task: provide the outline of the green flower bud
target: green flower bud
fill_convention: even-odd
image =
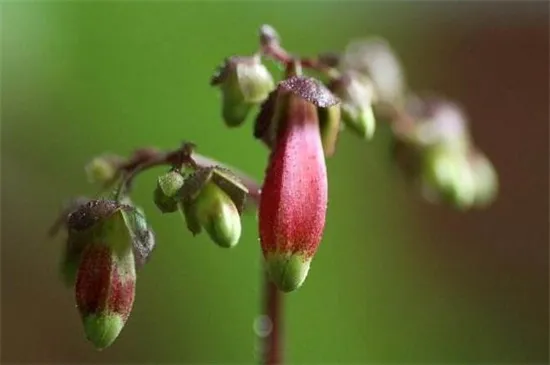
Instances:
[[[235,127],[241,125],[244,121],[248,113],[253,106],[262,102],[267,98],[269,93],[274,89],[274,81],[268,69],[262,64],[259,56],[249,57],[239,57],[235,56],[227,59],[225,63],[219,70],[212,80],[211,85],[219,85],[222,93],[222,115],[226,123],[230,127]]]
[[[171,213],[178,210],[179,191],[184,183],[184,178],[178,171],[171,171],[157,178],[157,185],[154,194],[154,202],[158,209],[163,213]]]
[[[372,82],[364,76],[352,71],[349,71],[339,79],[332,83],[331,88],[335,94],[341,99],[342,119],[346,126],[361,137],[365,139],[371,139],[374,135],[376,124],[372,104],[374,100],[374,91]]]
[[[339,68],[344,71],[352,70],[366,76],[371,80],[377,96],[377,100],[393,104],[400,102],[406,89],[405,84],[405,76],[401,65],[399,59],[386,40],[375,37],[369,39],[355,40],[349,43],[342,58]]]
[[[204,228],[214,242],[222,247],[229,248],[234,246],[238,243],[241,233],[241,221],[239,213],[235,205],[229,196],[219,187],[213,182],[208,182],[203,188],[192,204],[192,209],[197,222]]]
[[[406,108],[407,113],[415,120],[414,124],[408,126],[404,129],[395,131],[400,139],[410,144],[416,145],[420,147],[447,146],[444,148],[468,150],[470,148],[471,138],[467,119],[461,108],[453,102],[440,97],[432,96],[420,97],[416,96],[412,96],[407,99]]]
[[[468,209],[473,205],[476,198],[476,184],[471,166],[469,162],[468,157],[462,150],[449,148],[433,148],[425,152],[423,169],[422,182],[424,196],[429,200],[441,201],[449,204],[459,209]]]
[[[115,176],[117,172],[118,165],[121,160],[120,157],[111,155],[103,155],[95,158],[88,163],[85,167],[86,174],[88,179],[91,183],[105,183],[112,180]]]
[[[224,168],[218,166],[199,168],[186,179],[180,191],[180,210],[185,218],[187,227],[193,235],[199,234],[204,228],[215,243],[222,247],[232,247],[237,244],[241,233],[241,227],[240,216],[244,208],[248,191],[230,171]]]

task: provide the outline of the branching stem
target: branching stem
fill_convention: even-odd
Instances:
[[[171,151],[162,151],[155,148],[143,148],[135,151],[128,160],[120,162],[117,175],[115,179],[120,181],[116,194],[117,200],[129,193],[134,180],[140,173],[155,167],[168,166],[178,169],[185,165],[194,168],[216,166],[228,168],[236,175],[249,191],[249,201],[256,208],[260,202],[261,185],[250,176],[209,157],[194,152],[194,145],[184,142],[179,148]],[[265,273],[263,279],[264,291],[263,295],[262,312],[269,318],[271,325],[271,330],[262,340],[262,355],[261,363],[267,365],[277,365],[282,363],[282,338],[281,319],[282,299],[281,294]],[[106,188],[110,187],[115,183],[112,181],[107,184]]]

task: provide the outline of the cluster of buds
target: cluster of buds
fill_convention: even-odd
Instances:
[[[456,104],[442,98],[410,96],[407,100],[405,109],[413,118],[410,122],[396,125],[394,136],[394,155],[399,166],[411,183],[419,189],[425,199],[435,203],[444,203],[461,210],[473,208],[484,208],[495,200],[498,190],[498,177],[495,169],[485,154],[474,144],[465,115]]]
[[[134,301],[136,288],[136,273],[147,261],[155,245],[154,235],[148,226],[142,211],[134,206],[129,201],[121,202],[105,199],[90,200],[85,198],[79,198],[69,205],[63,224],[67,232],[65,251],[61,265],[62,276],[67,285],[73,287],[77,306],[84,328],[86,336],[99,350],[112,344],[122,330],[131,312]]]
[[[376,119],[390,119],[398,149],[413,151],[407,153],[416,166],[401,166],[411,172],[425,197],[431,201],[445,202],[460,208],[486,205],[494,199],[497,189],[497,176],[490,162],[473,144],[465,124],[457,122],[462,116],[451,103],[444,104],[424,115],[410,111],[412,98],[407,90],[404,73],[396,55],[384,40],[377,38],[351,42],[342,54],[324,53],[313,59],[301,59],[290,55],[281,45],[280,38],[271,26],[262,26],[260,30],[260,50],[252,56],[231,56],[213,77],[212,85],[220,87],[223,99],[222,116],[228,126],[241,125],[255,104],[259,107],[254,128],[254,136],[265,144],[270,151],[259,207],[259,235],[268,273],[275,284],[283,291],[291,291],[300,287],[306,278],[312,259],[318,248],[323,234],[328,198],[328,186],[325,159],[334,155],[339,132],[348,130],[366,140],[372,139],[376,129]],[[282,63],[286,70],[283,79],[275,83],[266,66],[262,64],[262,57]],[[304,75],[305,68],[323,74],[320,79]],[[409,128],[403,128],[403,122],[399,118],[404,112],[408,113]]]
[[[323,237],[328,203],[328,184],[326,159],[335,155],[339,134],[346,130],[365,140],[373,138],[379,120],[389,121],[393,135],[395,160],[410,181],[417,186],[427,200],[446,203],[461,209],[486,206],[495,199],[498,188],[497,174],[489,160],[475,145],[463,113],[455,104],[440,98],[420,98],[407,91],[403,70],[396,56],[386,42],[378,38],[352,42],[342,54],[323,53],[313,58],[294,57],[284,49],[275,30],[268,25],[260,28],[259,50],[252,55],[227,57],[210,82],[219,89],[222,97],[221,118],[231,128],[243,125],[247,117],[256,109],[253,136],[268,148],[269,154],[263,182],[259,185],[207,158],[195,154],[192,144],[185,143],[177,150],[163,153],[151,148],[140,149],[128,160],[112,155],[98,156],[87,165],[86,170],[91,181],[101,183],[106,191],[118,182],[114,196],[107,199],[78,199],[63,213],[61,221],[68,233],[61,269],[66,283],[75,289],[77,306],[88,338],[98,348],[105,348],[115,340],[128,319],[135,297],[136,273],[147,261],[155,245],[154,237],[142,210],[134,206],[128,197],[132,179],[138,173],[154,166],[169,165],[170,170],[159,176],[152,197],[161,214],[180,212],[193,236],[205,231],[213,242],[224,248],[235,247],[241,236],[241,218],[248,197],[257,205],[259,238],[268,277],[280,291],[291,292],[303,286]],[[264,63],[266,59],[279,63],[286,70],[281,80],[276,81]]]

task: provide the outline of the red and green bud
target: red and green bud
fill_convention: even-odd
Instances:
[[[226,124],[230,127],[238,126],[242,124],[252,107],[264,101],[275,86],[272,76],[266,67],[262,64],[259,56],[247,57],[239,57],[235,56],[227,59],[225,63],[219,69],[217,74],[212,78],[211,84],[220,86],[222,94],[222,115]]]
[[[321,241],[324,229],[328,195],[327,175],[322,141],[319,126],[318,107],[326,108],[338,104],[337,99],[321,84],[313,79],[295,76],[280,83],[278,89],[277,107],[271,128],[274,132],[274,143],[264,181],[259,208],[259,230],[261,246],[266,262],[266,267],[272,280],[280,290],[287,292],[293,291],[302,285],[308,273],[312,259]]]
[[[130,249],[124,256],[117,255],[107,244],[98,243],[88,246],[83,255],[78,271],[75,288],[76,298],[76,303],[82,319],[86,336],[94,345],[98,349],[102,349],[111,345],[120,334],[131,312],[135,296],[136,274],[134,260]]]
[[[148,226],[142,213],[135,207],[109,200],[94,200],[80,206],[68,216],[67,222],[69,247],[73,249],[72,263],[76,265],[75,297],[87,337],[99,350],[109,346],[117,338],[128,318],[134,301],[136,280],[136,269],[145,263],[154,247],[154,237]]]

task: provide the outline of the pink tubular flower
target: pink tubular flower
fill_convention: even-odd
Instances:
[[[320,243],[324,229],[328,195],[327,175],[323,147],[321,140],[317,107],[325,107],[336,103],[332,95],[313,79],[298,77],[294,77],[279,84],[275,125],[276,133],[262,190],[259,208],[259,229],[261,245],[270,277],[280,290],[287,292],[293,291],[302,285],[308,273],[311,261]]]

